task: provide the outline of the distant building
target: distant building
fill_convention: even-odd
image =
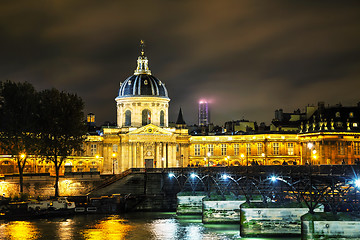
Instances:
[[[205,126],[209,125],[210,121],[209,108],[209,103],[205,100],[200,100],[199,105],[199,114],[198,118],[199,126]]]
[[[231,121],[225,122],[225,128],[226,132],[240,133],[241,132],[248,132],[255,131],[256,129],[256,122],[251,121],[242,119],[242,120]]]

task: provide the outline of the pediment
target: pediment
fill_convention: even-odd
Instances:
[[[144,134],[151,135],[155,134],[164,135],[173,135],[173,132],[169,131],[157,126],[152,124],[149,124],[147,125],[137,129],[130,132],[129,131],[129,135],[138,134]]]

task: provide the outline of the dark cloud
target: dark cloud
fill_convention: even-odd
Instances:
[[[185,120],[191,123],[196,123],[198,99],[203,98],[212,100],[212,118],[218,125],[227,120],[246,118],[251,120],[270,122],[275,109],[282,108],[289,111],[322,101],[332,104],[340,102],[353,105],[360,100],[357,90],[360,86],[360,13],[360,4],[355,1],[342,2],[338,1],[236,1],[109,1],[71,0],[33,1],[20,0],[16,1],[1,1],[0,6],[0,78],[30,82],[40,89],[54,87],[79,94],[86,102],[86,111],[96,113],[99,124],[106,120],[115,121],[115,99],[120,83],[133,73],[139,52],[138,41],[143,38],[146,42],[146,53],[150,61],[150,67],[154,75],[166,83],[171,100],[170,119],[175,121],[179,106],[183,109]]]

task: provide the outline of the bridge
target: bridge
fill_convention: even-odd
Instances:
[[[154,194],[162,194],[171,198],[175,197],[178,192],[187,192],[192,195],[201,192],[207,195],[216,195],[223,197],[231,195],[236,198],[244,195],[247,202],[257,198],[264,202],[289,202],[293,201],[306,204],[311,214],[318,205],[322,204],[331,212],[346,211],[359,211],[360,165],[289,165],[287,166],[253,166],[219,167],[179,168],[132,168],[120,175],[116,175],[105,182],[98,188],[93,190],[89,195],[110,195],[116,193],[130,193],[144,196]],[[127,178],[128,184],[124,183]]]

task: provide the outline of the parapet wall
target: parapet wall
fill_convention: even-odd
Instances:
[[[92,189],[98,185],[103,181],[105,177],[101,177],[99,173],[85,173],[83,174],[70,174],[60,177],[59,182],[59,191],[60,195],[67,196],[76,196],[85,195]],[[24,175],[23,182],[23,192],[35,198],[39,196],[53,196],[55,192],[55,177],[48,174],[34,174],[30,175]],[[18,195],[20,190],[19,177],[18,175],[4,176],[4,180],[0,182],[0,192],[1,196],[9,197],[13,197]]]

